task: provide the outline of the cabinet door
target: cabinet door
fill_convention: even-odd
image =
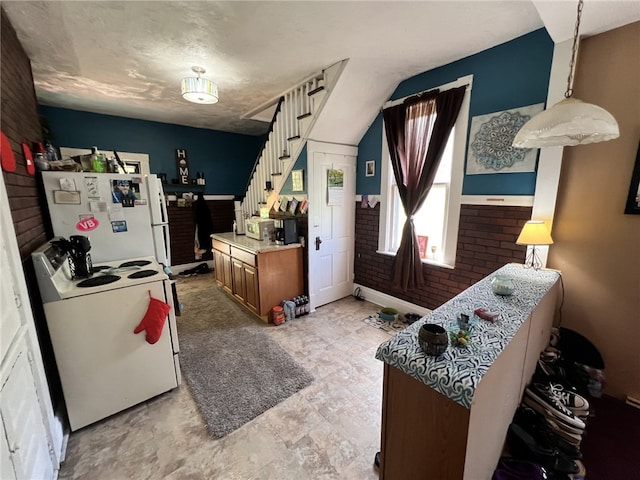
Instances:
[[[216,281],[221,285],[225,284],[224,283],[224,269],[223,254],[215,249],[214,251],[214,272]]]
[[[230,292],[232,291],[232,282],[231,261],[231,257],[227,254],[221,252],[217,250],[214,250],[215,276],[216,281],[226,290]]]
[[[245,292],[244,269],[244,263],[236,259],[231,259],[232,267],[232,292],[235,297],[244,302],[245,300]]]
[[[232,274],[231,261],[231,257],[223,254],[222,256],[223,268],[223,288],[229,292],[232,292],[233,287],[232,282]]]
[[[27,355],[26,344],[19,353],[5,383],[2,388],[0,396],[0,411],[4,425],[4,430],[12,462],[17,477],[27,479],[50,479],[54,478],[53,464],[50,455],[44,421],[41,410],[34,378]],[[5,466],[1,468],[4,475]]]
[[[19,295],[17,295],[14,289],[14,282],[10,281],[5,277],[0,284],[0,298],[2,307],[0,310],[0,360],[4,359],[6,354],[21,328],[21,321],[19,311],[21,301]],[[9,257],[4,242],[1,242],[0,249],[0,258],[3,269],[10,265]]]
[[[242,271],[244,280],[245,294],[244,299],[247,306],[251,309],[256,312],[259,310],[258,279],[257,269],[249,265],[243,264],[243,271]]]
[[[5,433],[4,421],[0,414],[0,478],[8,480],[17,480],[16,474],[13,466],[12,455]]]

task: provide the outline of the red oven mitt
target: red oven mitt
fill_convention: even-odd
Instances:
[[[151,297],[151,292],[149,291],[150,302],[147,310],[143,318],[134,331],[135,335],[146,329],[146,341],[150,344],[154,344],[159,340],[168,314],[171,308],[169,305],[162,301]]]

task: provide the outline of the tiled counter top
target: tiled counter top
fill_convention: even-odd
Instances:
[[[534,270],[519,264],[508,264],[474,285],[393,337],[378,348],[376,358],[402,371],[466,408],[470,408],[477,386],[497,358],[509,343],[540,301],[559,279],[559,272],[551,270]],[[434,357],[425,355],[418,343],[418,332],[423,323],[434,323],[442,326],[448,331],[458,331],[456,318],[460,312],[470,314],[475,322],[469,344],[464,347],[449,346],[444,354]],[[491,279],[497,274],[511,277],[517,287],[512,296],[500,296],[493,293],[490,284]],[[474,316],[472,312],[481,306],[500,314],[498,321],[491,323]]]
[[[263,241],[259,241],[249,237],[230,232],[228,233],[211,234],[211,238],[230,244],[253,254],[264,252],[289,249],[294,248],[299,248],[303,245],[297,243],[286,245],[278,245],[272,242],[267,243]]]

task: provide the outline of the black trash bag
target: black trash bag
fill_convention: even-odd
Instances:
[[[561,327],[560,331],[558,348],[561,352],[563,359],[597,369],[604,370],[605,366],[601,355],[597,349],[587,338],[576,332],[567,328]]]
[[[561,375],[564,384],[571,387],[583,396],[589,395],[597,398],[601,396],[604,387],[605,379],[604,370],[605,366],[602,356],[595,346],[584,336],[570,329],[561,327],[559,333],[559,341],[557,347],[561,353],[561,358],[554,365],[555,370]]]

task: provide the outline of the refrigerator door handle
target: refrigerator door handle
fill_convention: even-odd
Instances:
[[[165,197],[161,181],[158,177],[157,181],[158,183],[158,190],[160,203],[162,222],[164,223],[168,223],[168,214],[166,202],[166,197]]]
[[[163,224],[161,225],[156,225],[152,227],[155,256],[159,263],[161,263],[166,266],[171,266],[171,253],[169,229],[168,224]]]
[[[168,221],[167,211],[162,187],[161,180],[154,175],[148,175],[146,178],[149,206],[151,217],[151,225],[157,225],[167,223]]]
[[[169,225],[167,224],[163,227],[163,231],[165,240],[165,247],[167,263],[166,266],[171,266],[171,249],[170,242]]]

